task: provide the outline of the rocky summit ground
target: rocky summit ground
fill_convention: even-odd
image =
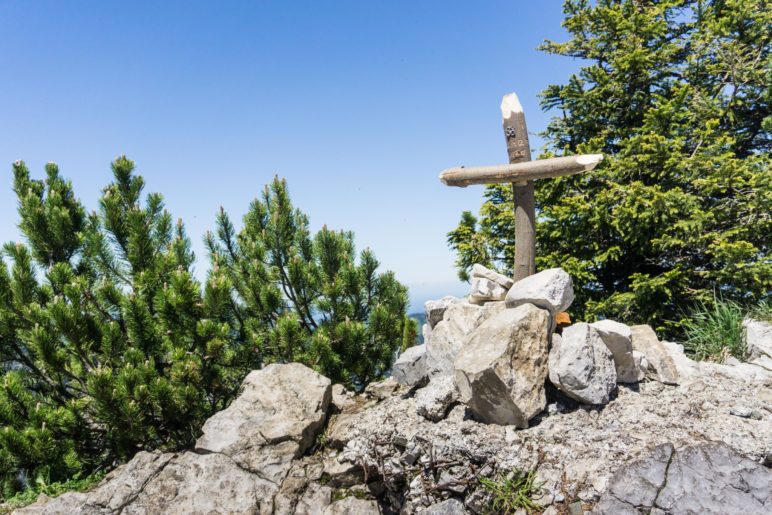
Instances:
[[[369,385],[363,393],[354,395],[301,364],[274,364],[249,374],[238,399],[207,422],[194,449],[179,453],[142,452],[106,477],[93,491],[42,499],[17,513],[145,514],[168,513],[350,514],[581,513],[610,514],[772,513],[772,374],[768,362],[772,331],[762,322],[751,326],[755,363],[697,363],[688,358],[678,344],[659,341],[648,326],[575,324],[556,333],[555,314],[571,300],[564,277],[553,271],[546,293],[530,286],[521,303],[509,300],[517,285],[477,287],[474,302],[449,298],[427,306],[426,347],[403,353],[391,379]]]

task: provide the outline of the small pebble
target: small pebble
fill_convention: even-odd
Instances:
[[[751,418],[753,411],[749,407],[745,406],[736,406],[731,408],[729,412],[732,415],[737,416],[743,418]]]

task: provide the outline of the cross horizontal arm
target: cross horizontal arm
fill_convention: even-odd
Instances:
[[[603,154],[593,154],[543,159],[513,164],[477,167],[466,168],[462,167],[451,168],[443,171],[440,175],[440,179],[445,185],[463,187],[476,184],[521,183],[531,180],[557,177],[574,174],[594,169],[603,158]]]

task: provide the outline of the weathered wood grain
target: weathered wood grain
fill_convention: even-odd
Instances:
[[[591,154],[551,158],[513,164],[476,167],[456,167],[445,170],[440,174],[440,179],[445,185],[464,187],[469,185],[525,182],[531,180],[551,178],[579,173],[594,169],[603,159],[603,154]]]

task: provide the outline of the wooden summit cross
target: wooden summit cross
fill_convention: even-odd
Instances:
[[[524,113],[515,92],[503,97],[501,105],[503,124],[510,164],[467,168],[462,166],[445,170],[440,174],[440,179],[445,185],[464,187],[475,184],[483,184],[512,183],[515,208],[515,249],[514,282],[535,273],[535,225],[534,180],[569,175],[591,170],[603,159],[603,154],[581,155],[530,161],[530,149]]]

